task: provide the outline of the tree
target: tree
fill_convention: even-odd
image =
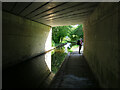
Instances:
[[[81,38],[83,38],[83,30],[82,25],[78,25],[78,27],[71,31],[69,35],[69,36],[73,42],[74,41],[75,41]]]
[[[55,27],[52,27],[52,38],[55,43],[59,43],[62,42],[64,37],[67,36],[68,36],[70,29],[71,31],[72,26],[59,26]]]
[[[64,37],[68,36],[71,40],[72,41],[76,41],[81,38],[83,38],[83,30],[82,25],[78,25],[76,28],[71,26],[62,26],[52,27],[52,40],[56,43],[61,43],[62,42]]]

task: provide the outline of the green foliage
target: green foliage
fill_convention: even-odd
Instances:
[[[68,48],[68,52],[74,52],[72,50]]]
[[[59,69],[61,65],[65,58],[66,54],[65,52],[64,54],[64,49],[63,48],[61,49],[55,49],[55,52],[52,56],[52,64],[51,62],[52,67],[51,68],[53,73],[56,73]]]
[[[76,45],[76,41],[81,38],[83,38],[83,30],[82,25],[78,25],[77,27],[67,26],[62,26],[52,27],[52,47],[54,47],[60,45],[62,43],[70,42],[71,44],[72,49],[68,48],[68,51],[71,52],[73,51],[71,50],[79,46]],[[52,66],[51,68],[53,73],[56,73],[59,69],[61,65],[65,58],[66,54],[65,52],[64,54],[64,47],[61,48],[57,49],[56,49],[51,52],[52,54],[52,60],[51,64]],[[66,37],[67,35],[67,39]]]
[[[53,49],[51,52],[51,54],[52,56],[55,52]]]
[[[52,39],[52,47],[56,46],[55,45],[55,43]]]
[[[83,29],[82,25],[78,25],[76,28],[71,26],[62,26],[52,27],[52,39],[56,45],[57,42],[58,44],[61,43],[66,43],[68,41],[76,41],[81,38],[83,38]],[[66,39],[65,37],[67,36],[70,37]]]
[[[67,36],[68,36],[70,29],[71,31],[72,26],[59,26],[55,27],[52,27],[52,40],[56,43],[61,43],[62,42],[64,37]]]
[[[81,38],[83,38],[83,29],[82,25],[78,25],[78,27],[71,31],[70,30],[69,36],[71,39],[71,41],[76,41]]]

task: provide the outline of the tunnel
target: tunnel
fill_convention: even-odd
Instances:
[[[104,88],[120,88],[120,46],[120,17],[119,19],[120,13],[120,2],[2,2],[2,89],[21,88],[36,88],[47,87],[52,80],[54,76],[51,72],[51,57],[50,52],[46,52],[52,49],[51,47],[52,27],[57,26],[72,25],[79,24],[83,24],[84,40],[84,50],[83,54],[85,58],[91,69],[97,78],[101,87]]]

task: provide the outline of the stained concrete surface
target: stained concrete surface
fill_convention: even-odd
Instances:
[[[118,21],[119,17],[119,6],[120,4],[113,2],[115,3],[101,3],[90,16],[86,22],[83,26],[85,27],[83,28],[84,34],[84,54],[85,58],[89,64],[89,65],[96,76],[99,80],[100,86],[104,88],[120,88],[119,82],[120,74],[120,65],[119,60],[120,62],[119,47],[119,27],[118,29],[119,23],[118,25],[119,19]]]
[[[97,80],[96,80],[94,75],[88,65],[82,54],[78,54],[78,51],[70,53],[69,53],[60,69],[55,76],[50,86],[48,87],[53,88],[99,88],[99,86]]]
[[[11,14],[7,12],[2,12],[2,28],[3,26],[2,35],[2,76],[2,85],[3,89],[14,88],[36,88],[40,87],[40,85],[49,74],[50,72],[51,63],[51,59],[48,57],[51,56],[51,52],[50,54],[48,53],[39,57],[37,57],[33,59],[30,58],[33,57],[39,54],[51,49],[51,27],[35,22],[31,21],[15,15]]]

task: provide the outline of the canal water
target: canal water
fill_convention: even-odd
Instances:
[[[56,74],[56,73],[59,69],[63,62],[67,54],[70,52],[78,51],[79,50],[79,46],[77,45],[71,46],[71,43],[67,43],[64,47],[60,48],[58,48],[52,51],[51,58],[51,69],[54,74]],[[82,45],[81,50],[80,52],[83,53],[83,47]]]
[[[58,72],[56,74],[52,82],[49,87],[52,88],[100,88],[99,84],[95,76],[89,66],[83,55],[78,53],[78,51],[74,52],[76,51],[69,53],[68,54],[63,64],[62,65],[62,66]]]
[[[51,70],[55,75],[56,73],[59,69],[64,60],[66,55],[68,54],[66,53],[64,48],[58,48],[53,51],[55,53],[52,53],[51,60]]]

